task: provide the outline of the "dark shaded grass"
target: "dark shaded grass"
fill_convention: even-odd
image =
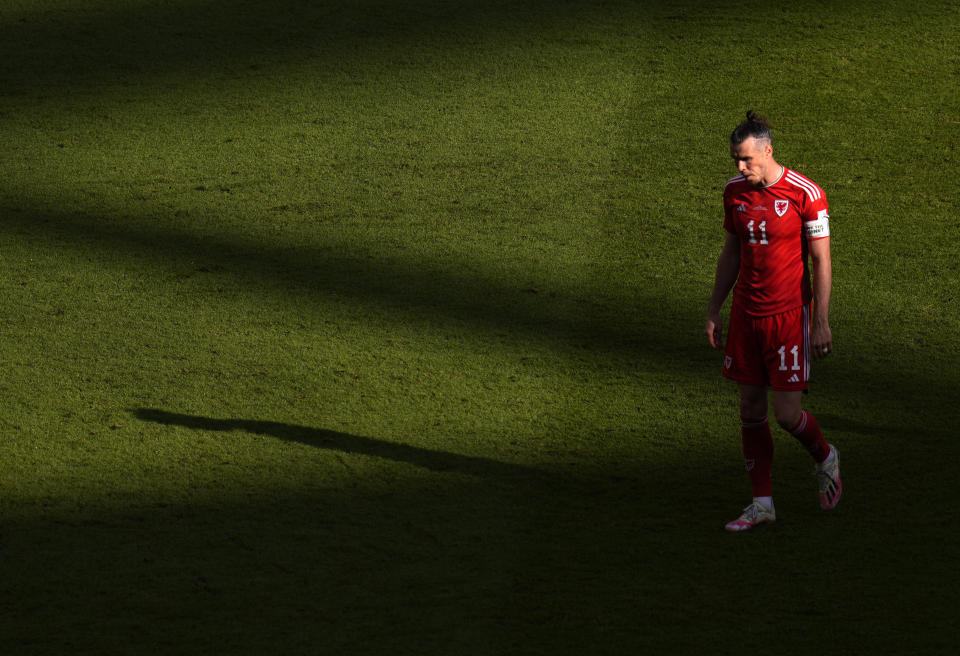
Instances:
[[[584,348],[643,359],[647,367],[680,375],[698,373],[704,360],[689,360],[691,344],[699,339],[696,309],[652,285],[629,298],[630,307],[610,307],[604,299],[592,294],[603,280],[572,290],[562,281],[543,280],[535,287],[522,285],[524,280],[493,271],[466,271],[453,260],[422,261],[351,253],[306,242],[295,244],[187,230],[159,217],[92,217],[67,213],[59,214],[9,211],[0,230],[57,245],[61,250],[102,254],[108,265],[131,270],[174,269],[188,276],[211,277],[208,294],[239,292],[309,305],[341,300],[391,315],[396,321],[468,325],[487,334],[508,333],[549,340],[561,350]],[[685,311],[684,316],[670,315],[670,311]]]
[[[906,523],[864,497],[866,472],[881,471],[887,459],[861,453],[850,460],[847,498],[834,514],[817,510],[812,477],[798,490],[784,489],[782,521],[745,539],[721,532],[717,520],[729,507],[728,495],[706,493],[702,480],[727,480],[729,468],[689,453],[632,470],[626,478],[586,478],[542,472],[537,476],[491,464],[440,476],[419,476],[415,465],[391,490],[257,491],[245,497],[241,488],[191,506],[131,506],[119,511],[82,513],[56,520],[24,520],[4,525],[5,644],[21,653],[98,653],[160,648],[183,653],[262,653],[279,644],[296,653],[332,649],[355,653],[613,653],[626,649],[667,649],[677,653],[739,653],[746,624],[752,641],[780,654],[841,647],[888,653],[912,650],[933,654],[946,647],[948,613],[929,612],[956,602],[956,590],[941,578],[952,550],[932,541],[942,526],[922,510]],[[227,427],[212,420],[194,418],[194,425]]]
[[[0,42],[13,57],[2,69],[9,93],[32,88],[72,88],[133,83],[149,77],[172,75],[207,75],[212,71],[242,70],[269,60],[320,56],[334,69],[350,69],[358,63],[394,63],[396,55],[418,50],[424,41],[434,47],[458,49],[491,41],[506,44],[523,44],[532,34],[553,32],[559,25],[574,27],[628,13],[633,20],[647,18],[651,26],[674,30],[692,12],[721,18],[727,14],[724,4],[708,0],[689,0],[670,8],[647,0],[596,4],[567,1],[547,2],[540,0],[419,0],[401,3],[390,0],[359,0],[351,2],[281,0],[268,4],[224,2],[220,0],[176,1],[147,3],[137,1],[88,3],[71,7],[69,3],[58,3],[39,11],[8,11],[0,19]]]
[[[515,476],[533,476],[536,471],[519,465],[512,465],[488,459],[441,452],[382,440],[360,437],[328,430],[321,430],[276,422],[235,419],[216,419],[172,413],[157,409],[139,408],[132,413],[137,419],[168,425],[177,425],[198,430],[217,432],[241,431],[304,444],[318,448],[327,448],[344,453],[371,456],[409,464],[433,471],[451,471],[483,477],[487,473],[511,474]]]

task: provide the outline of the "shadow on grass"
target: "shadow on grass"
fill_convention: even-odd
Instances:
[[[651,520],[630,515],[635,508],[601,489],[585,499],[558,486],[506,485],[487,479],[455,484],[439,476],[421,488],[401,480],[387,491],[337,489],[311,492],[236,489],[228,483],[218,492],[228,497],[249,492],[249,500],[202,500],[186,505],[152,506],[146,493],[140,506],[92,512],[55,521],[40,518],[14,524],[0,520],[3,538],[2,586],[12,603],[0,621],[6,650],[19,655],[50,654],[168,653],[173,654],[366,654],[409,653],[436,655],[611,653],[615,647],[652,648],[680,635],[683,609],[680,560],[699,551],[688,535],[672,548],[668,532],[658,536],[648,526]],[[687,570],[694,577],[707,570],[699,556]],[[733,589],[722,593],[724,607],[733,603]],[[694,632],[686,641],[702,642],[704,635]],[[712,609],[717,600],[709,597],[700,602]]]
[[[100,499],[72,508],[69,500],[39,499],[31,516],[0,516],[0,631],[8,654],[35,654],[385,654],[460,655],[527,654],[717,653],[716,644],[739,644],[745,602],[762,590],[763,611],[773,620],[752,627],[751,638],[777,654],[810,654],[826,635],[840,652],[927,653],[953,639],[944,622],[956,600],[955,588],[937,590],[955,566],[927,522],[939,509],[917,508],[916,526],[904,531],[900,518],[909,509],[903,494],[873,514],[852,493],[849,504],[828,515],[818,510],[811,489],[804,489],[809,504],[786,504],[780,521],[763,532],[729,536],[721,527],[734,507],[718,482],[743,473],[702,453],[637,466],[628,482],[596,478],[572,484],[558,476],[516,477],[524,471],[477,459],[407,449],[346,435],[270,422],[220,420],[142,409],[142,419],[203,430],[246,430],[315,446],[380,456],[437,470],[466,471],[479,476],[411,475],[395,467],[390,481],[353,479],[347,484],[304,486],[283,480],[225,479],[196,487],[174,461],[137,484],[136,493],[114,498],[108,481]]]
[[[8,11],[0,17],[0,85],[8,92],[36,90],[126,87],[156,78],[208,77],[212,72],[258,69],[277,63],[311,59],[350,69],[396,61],[399,52],[415,51],[426,42],[450,52],[464,50],[466,56],[476,56],[474,49],[499,43],[534,38],[555,22],[563,20],[585,20],[610,12],[603,4],[533,0],[464,0],[453,3],[435,0],[360,0],[353,2],[281,0],[270,2],[207,0],[175,0],[171,2],[126,2],[100,3],[93,7]],[[634,4],[642,9],[658,7],[659,3],[644,1]]]
[[[187,277],[209,278],[204,293],[219,294],[218,286],[256,296],[289,299],[299,305],[314,303],[349,304],[389,313],[391,322],[435,328],[443,325],[460,330],[464,325],[484,331],[494,342],[504,338],[551,342],[556,353],[573,352],[579,356],[588,350],[625,357],[627,366],[674,376],[699,376],[720,366],[716,355],[706,345],[700,333],[702,303],[682,298],[666,281],[638,288],[625,307],[591,297],[594,286],[602,291],[603,279],[589,279],[594,272],[573,271],[580,279],[532,281],[542,289],[530,289],[531,281],[521,272],[470,270],[454,259],[443,261],[373,257],[311,244],[268,243],[245,236],[209,234],[170,224],[156,217],[117,214],[97,217],[74,213],[13,210],[6,213],[0,231],[41,239],[56,247],[84,254],[111,252],[111,263],[135,269],[150,267],[188,269]]]
[[[140,420],[166,425],[174,425],[199,430],[218,432],[240,431],[272,437],[313,447],[353,454],[367,455],[410,464],[437,472],[453,471],[476,476],[523,477],[543,476],[543,472],[532,468],[487,459],[428,449],[333,431],[277,422],[236,419],[218,419],[174,413],[156,409],[141,408],[133,411],[133,415]]]
[[[908,432],[907,427],[894,425],[890,423],[871,422],[859,421],[848,416],[829,412],[817,412],[818,421],[834,430],[852,433],[864,436],[870,436],[886,438],[893,438]],[[915,435],[934,435],[936,431],[928,431],[924,426],[909,427],[909,432]],[[904,423],[909,422],[909,418],[905,418]]]

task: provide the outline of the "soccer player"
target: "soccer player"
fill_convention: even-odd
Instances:
[[[808,178],[775,162],[770,125],[751,110],[730,136],[730,154],[740,174],[727,182],[723,193],[725,242],[718,260],[714,286],[708,309],[705,331],[712,348],[726,350],[721,373],[739,385],[742,448],[754,498],[739,517],[725,525],[728,531],[742,531],[775,520],[771,476],[773,445],[768,418],[768,387],[776,421],[805,447],[816,463],[821,509],[834,509],[842,492],[837,449],[827,442],[814,416],[802,408],[802,397],[808,387],[811,359],[827,358],[833,347],[828,317],[832,278],[828,206],[823,190]],[[721,308],[733,288],[728,335],[724,343]]]

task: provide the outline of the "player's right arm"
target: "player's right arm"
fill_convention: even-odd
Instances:
[[[715,349],[722,349],[724,345],[723,334],[723,322],[720,311],[739,274],[740,260],[740,239],[735,233],[727,232],[724,246],[718,259],[713,290],[708,308],[705,331],[711,347]]]

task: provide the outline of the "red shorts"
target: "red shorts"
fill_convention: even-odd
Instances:
[[[769,386],[776,390],[807,390],[810,372],[810,305],[804,305],[793,310],[766,317],[753,317],[735,308],[731,314],[722,374],[739,383],[758,386]]]

